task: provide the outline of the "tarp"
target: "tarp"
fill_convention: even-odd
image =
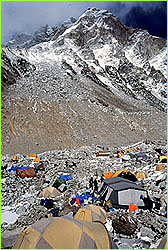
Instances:
[[[122,150],[118,153],[121,155],[122,155],[127,151],[123,150]]]
[[[164,155],[160,156],[160,161],[165,160],[167,160],[167,155]]]
[[[59,179],[63,178],[65,181],[69,180],[73,180],[71,175],[63,175],[59,176]]]
[[[139,209],[137,205],[133,204],[129,204],[129,212],[131,212]]]
[[[126,154],[122,155],[121,158],[125,161],[127,161],[131,159],[130,155]]]
[[[131,153],[133,151],[131,149],[127,149],[126,152],[129,153],[127,152]]]
[[[156,171],[162,171],[160,170],[165,169],[165,166],[163,165],[157,165],[156,167]]]
[[[66,183],[64,179],[65,178],[59,178],[61,179],[57,179],[52,186],[55,187],[55,188],[61,190],[59,188],[64,184]]]
[[[111,151],[100,151],[96,153],[96,157],[103,156],[110,156],[111,155]]]
[[[36,176],[36,173],[34,169],[33,168],[30,168],[26,169],[16,169],[16,172],[17,176],[21,177],[19,178],[31,177],[32,178]]]
[[[127,154],[129,155],[131,159],[135,158],[135,154],[131,153]]]
[[[75,199],[79,199],[76,201],[79,201],[79,205],[83,205],[84,204],[84,200],[88,200],[90,197],[92,200],[92,202],[98,200],[93,196],[92,196],[88,193],[87,193],[83,195],[76,195]],[[72,199],[74,199],[73,197]]]
[[[34,162],[41,162],[41,159],[39,158],[35,158]]]
[[[102,223],[98,222],[93,223],[86,221],[81,222],[65,215],[64,217],[55,217],[44,218],[30,226],[25,229],[18,237],[16,241],[13,246],[13,249],[112,249],[117,248],[115,244],[112,240],[106,228]]]

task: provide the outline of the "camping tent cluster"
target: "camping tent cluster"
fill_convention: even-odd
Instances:
[[[21,166],[19,165],[14,167],[13,165],[8,171],[10,172],[12,171],[16,171],[17,176],[18,176],[23,179],[23,178],[27,177],[31,177],[32,178],[36,176],[36,171],[38,171],[38,166],[40,169],[39,165],[42,161],[41,160],[37,155],[36,153],[30,153],[28,157],[30,159],[35,160],[33,161],[34,165],[30,166]],[[11,160],[14,163],[18,163],[19,161],[19,157],[16,155],[15,154]]]
[[[25,229],[23,232],[21,232],[13,246],[13,249],[116,249],[118,248],[110,236],[106,228],[102,222],[106,223],[106,212],[101,208],[97,206],[92,205],[81,208],[77,213],[74,218],[68,216],[58,217],[56,218],[50,217],[46,219],[42,219],[34,224]]]
[[[165,177],[166,165],[163,161],[167,157],[165,151],[157,152],[151,151],[147,146],[142,143],[143,146],[133,147],[126,149],[121,149],[117,151],[100,151],[97,155],[95,149],[78,157],[79,152],[72,154],[73,151],[67,152],[52,152],[41,154],[39,158],[36,153],[28,156],[16,155],[10,159],[10,164],[5,160],[2,172],[3,179],[2,184],[3,196],[5,189],[6,200],[3,199],[3,206],[10,207],[5,187],[6,183],[10,188],[16,187],[15,194],[19,193],[16,197],[12,196],[12,204],[17,204],[14,213],[17,213],[18,221],[13,226],[14,230],[20,225],[24,228],[31,225],[22,232],[12,248],[57,248],[116,248],[111,237],[112,236],[119,247],[122,248],[122,235],[133,237],[133,248],[144,248],[146,243],[143,243],[144,231],[150,230],[150,237],[153,231],[158,229],[155,221],[150,224],[151,218],[156,218],[155,213],[158,214],[160,222],[159,234],[151,242],[151,246],[156,248],[159,243],[159,239],[165,234],[165,225],[164,218],[166,209],[165,194]],[[26,173],[29,169],[35,171],[35,175]],[[65,230],[60,230],[60,224],[67,228]],[[24,195],[20,196],[22,189]],[[141,242],[137,237],[142,237]],[[5,229],[5,223],[1,228]],[[64,243],[62,239],[68,239]],[[67,229],[71,227],[71,232]],[[110,237],[110,241],[106,240]]]
[[[18,236],[13,246],[13,249],[118,249],[118,248],[107,229],[105,225],[106,223],[107,215],[104,209],[98,206],[92,205],[88,205],[79,209],[74,218],[70,216],[64,216],[55,218],[51,217],[47,218],[44,218],[28,227],[22,232]],[[118,219],[116,217],[113,221],[113,226],[119,233],[123,232],[123,234],[130,235],[135,232],[136,228],[136,224],[125,221],[125,218],[122,217]],[[158,246],[158,249],[167,249],[167,234],[161,240]]]

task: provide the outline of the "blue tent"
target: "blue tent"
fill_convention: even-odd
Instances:
[[[147,155],[145,153],[141,152],[140,151],[137,155],[136,153],[136,160],[140,157],[142,157],[145,161],[147,159]]]
[[[73,180],[71,175],[63,175],[58,178],[62,178],[66,181],[69,180]]]

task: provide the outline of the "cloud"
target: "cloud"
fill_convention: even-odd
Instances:
[[[1,3],[1,8],[2,12],[1,17],[1,38],[3,43],[11,39],[16,34],[23,32],[31,33],[41,26],[47,24],[54,26],[54,25],[58,26],[64,21],[70,17],[78,18],[87,8],[91,7],[95,7],[101,9],[106,9],[121,19],[122,22],[125,22],[127,15],[131,11],[133,7],[139,6],[147,12],[151,12],[152,10],[161,6],[161,2],[131,2],[103,1],[94,2],[86,1],[78,2],[64,1],[66,2],[58,1],[46,1],[42,2],[36,1],[32,2],[5,2],[7,1]]]

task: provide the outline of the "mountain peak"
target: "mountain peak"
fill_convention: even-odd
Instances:
[[[42,42],[50,41],[52,37],[53,37],[56,32],[58,28],[55,26],[52,27],[47,24],[38,28],[34,33],[30,34],[24,32],[20,34],[17,35],[16,38],[10,41],[6,44],[7,46],[13,48],[17,47],[22,48],[29,48],[33,46]]]

